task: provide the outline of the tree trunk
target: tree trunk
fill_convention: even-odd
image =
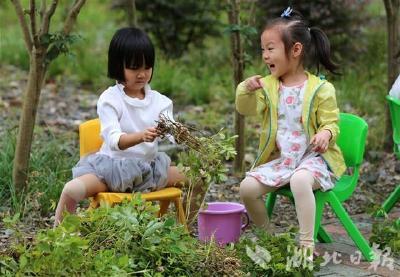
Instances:
[[[40,93],[45,73],[45,69],[43,61],[44,59],[44,54],[42,50],[38,50],[34,48],[30,60],[30,68],[28,78],[28,83],[24,95],[22,113],[20,119],[13,168],[13,179],[17,191],[21,192],[27,185],[27,176],[29,165],[29,160],[34,128],[37,109],[39,101]]]
[[[50,60],[45,61],[49,46],[41,44],[40,39],[43,35],[47,35],[49,31],[50,23],[58,4],[59,0],[53,0],[49,6],[46,5],[46,1],[42,1],[42,7],[38,9],[35,0],[29,1],[29,9],[24,9],[20,0],[11,0],[16,12],[23,34],[24,39],[30,58],[30,66],[28,78],[28,83],[24,95],[22,111],[19,124],[19,128],[13,166],[13,182],[16,190],[21,193],[27,186],[30,152],[32,143],[34,127],[41,89]],[[72,5],[66,17],[63,25],[62,34],[66,36],[69,35],[80,11],[86,0],[75,0]],[[40,28],[37,28],[37,14],[40,14]],[[25,16],[28,12],[29,16],[29,25]],[[56,56],[50,57],[54,59],[62,52],[57,52]]]
[[[399,16],[399,12],[400,0],[384,0],[385,5],[387,21],[388,39],[388,92],[398,76],[400,70],[399,61],[397,60],[400,49],[400,37]],[[393,130],[391,124],[391,118],[389,109],[387,104],[385,111],[386,119],[385,130],[384,149],[387,151],[391,151],[393,147]]]
[[[232,31],[230,39],[231,39],[232,59],[234,70],[233,79],[234,77],[234,86],[236,89],[237,86],[243,79],[244,64],[243,49],[240,36],[240,30],[236,30]],[[235,149],[237,153],[234,163],[234,170],[237,172],[243,172],[244,151],[245,145],[244,132],[245,124],[244,117],[235,110],[235,134],[238,135],[235,142]],[[240,22],[239,16],[240,14],[240,0],[230,0],[229,14],[229,21],[230,25],[239,26]]]
[[[131,27],[137,27],[137,13],[135,0],[127,0],[127,11],[128,25]]]

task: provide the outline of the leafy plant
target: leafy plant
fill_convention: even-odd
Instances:
[[[223,275],[232,272],[239,272],[240,263],[234,256],[234,251],[225,251],[212,244],[203,244],[188,234],[182,225],[176,224],[174,219],[168,216],[160,219],[155,217],[158,207],[149,202],[145,202],[141,199],[139,194],[135,194],[130,202],[112,207],[104,206],[94,210],[84,212],[80,215],[67,215],[57,228],[41,231],[36,237],[32,243],[25,242],[14,245],[12,254],[0,256],[0,275],[11,276],[17,275],[22,276],[28,275],[41,276],[125,276],[139,274],[143,276],[201,276],[204,270],[211,272],[219,265],[219,270]],[[228,266],[220,266],[229,261],[236,261]],[[11,218],[6,221],[10,224],[15,220]]]
[[[70,35],[66,35],[61,32],[51,33],[45,34],[40,38],[40,43],[48,48],[48,50],[46,54],[46,61],[45,59],[46,64],[50,64],[51,61],[55,59],[61,54],[67,55],[70,54],[70,49],[71,45],[79,39],[79,36],[74,34]]]
[[[235,246],[242,262],[242,271],[248,272],[249,276],[313,276],[313,271],[319,271],[322,258],[318,257],[311,263],[304,258],[305,255],[297,247],[294,230],[289,230],[289,232],[276,235],[269,234],[264,229],[254,229],[255,238],[251,238],[247,236],[243,236],[239,242]]]
[[[385,212],[381,209],[375,212],[375,215],[379,216],[373,224],[372,227],[372,234],[370,238],[370,242],[378,245],[380,249],[385,249],[386,247],[390,247],[391,253],[397,256],[400,256],[400,219],[396,219],[390,220]]]
[[[197,149],[190,149],[186,152],[181,152],[178,154],[179,162],[178,167],[185,175],[188,180],[186,187],[187,200],[186,211],[186,215],[189,216],[191,210],[197,210],[203,205],[204,197],[200,194],[193,194],[197,186],[201,186],[201,191],[205,194],[208,190],[211,184],[216,183],[220,183],[227,180],[226,174],[228,170],[224,162],[233,158],[236,154],[233,143],[236,136],[227,136],[221,132],[220,132],[212,136],[198,138],[201,146]],[[194,203],[192,200],[195,196]],[[194,204],[196,208],[192,206]]]
[[[225,161],[233,158],[236,153],[233,143],[236,136],[227,136],[220,131],[216,134],[211,136],[205,136],[199,137],[192,135],[188,127],[178,122],[173,121],[166,116],[161,115],[156,128],[162,136],[168,134],[172,135],[175,139],[177,143],[187,145],[189,150],[178,154],[179,162],[178,167],[182,173],[184,173],[187,179],[186,190],[186,215],[190,225],[195,217],[192,211],[196,212],[202,205],[204,200],[204,196],[208,189],[211,183],[219,183],[227,179],[226,173],[228,170],[225,165]],[[194,193],[195,189],[202,193]],[[194,204],[196,207],[191,206]]]

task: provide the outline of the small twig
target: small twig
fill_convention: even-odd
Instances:
[[[44,14],[42,20],[42,22],[39,35],[40,38],[49,32],[50,21],[57,7],[58,3],[59,0],[53,0],[49,8]]]
[[[157,126],[156,128],[158,132],[162,138],[168,134],[173,136],[178,144],[185,144],[190,148],[199,152],[203,152],[201,151],[204,150],[204,146],[200,139],[190,133],[189,128],[181,123],[173,121],[170,118],[163,114],[161,114],[157,122]],[[190,129],[195,130],[194,128],[190,127]]]
[[[36,23],[37,25],[36,19],[37,21],[36,14],[36,1],[34,0],[30,0],[30,9],[29,13],[31,26],[31,33],[33,38],[33,42],[36,48],[39,48],[40,44],[38,36],[37,28]]]
[[[83,5],[85,4],[86,0],[75,0],[75,1],[71,9],[70,9],[66,19],[64,23],[63,32],[66,35],[68,35],[71,31],[77,19],[77,17]]]
[[[24,12],[20,1],[18,0],[13,0],[11,1],[15,8],[17,16],[19,20],[22,30],[25,43],[28,50],[29,55],[31,55],[31,51],[33,46],[33,39],[29,30],[28,24],[24,15]]]

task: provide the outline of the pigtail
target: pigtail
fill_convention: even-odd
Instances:
[[[330,44],[329,40],[325,33],[320,29],[316,27],[309,28],[309,30],[311,37],[311,42],[309,56],[309,60],[312,65],[316,66],[317,72],[319,73],[321,64],[328,70],[332,73],[338,75],[337,68],[338,70],[338,65],[332,61],[331,57],[331,53]]]

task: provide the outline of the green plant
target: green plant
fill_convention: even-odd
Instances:
[[[313,271],[319,271],[320,265],[323,260],[321,257],[317,257],[312,263],[306,260],[303,253],[297,247],[294,229],[292,229],[285,233],[274,235],[268,233],[262,229],[254,229],[255,238],[251,238],[248,236],[243,236],[235,246],[243,265],[241,270],[253,276],[313,276]]]
[[[226,173],[228,170],[225,165],[225,161],[233,158],[236,153],[233,143],[236,136],[228,137],[220,131],[216,134],[211,136],[204,136],[198,137],[192,134],[189,130],[196,131],[194,128],[186,127],[182,123],[173,121],[167,115],[161,115],[156,126],[157,131],[161,136],[172,135],[177,143],[186,145],[189,149],[187,152],[182,152],[178,154],[179,163],[178,167],[188,180],[185,185],[186,191],[186,214],[190,225],[195,217],[192,212],[199,209],[203,203],[205,194],[211,183],[218,183],[227,179]],[[195,203],[195,207],[191,206]]]
[[[67,215],[57,228],[41,231],[35,238],[33,243],[25,242],[14,245],[12,254],[0,256],[0,274],[7,276],[23,276],[29,275],[40,276],[125,276],[139,274],[143,276],[201,276],[199,269],[207,270],[213,272],[212,266],[222,265],[227,259],[236,260],[231,255],[233,251],[216,250],[216,246],[211,244],[203,244],[188,234],[182,225],[176,225],[174,219],[168,216],[160,219],[155,217],[158,207],[149,202],[145,202],[140,198],[140,194],[135,194],[131,201],[113,207],[103,206],[97,209],[84,212],[80,215]],[[221,273],[238,272],[240,264],[236,263],[224,271],[219,267]],[[8,219],[11,225],[14,219]]]
[[[12,175],[11,177],[12,169],[12,162],[14,154],[15,148],[15,130],[8,130],[1,133],[3,139],[0,142],[0,172],[3,172],[0,175],[0,200],[2,204],[2,209],[12,206],[15,210],[19,210],[21,202],[15,191],[15,189],[12,183]]]
[[[35,140],[32,146],[30,169],[28,179],[29,185],[27,190],[19,196],[16,195],[14,186],[12,184],[12,164],[15,148],[15,141],[16,129],[11,128],[11,121],[5,125],[0,143],[0,173],[0,193],[1,209],[10,210],[14,213],[20,213],[22,217],[30,213],[39,213],[42,215],[46,215],[51,211],[52,207],[56,202],[61,192],[64,183],[71,178],[71,168],[78,159],[77,155],[75,133],[66,133],[58,137],[50,131],[39,127],[35,131]]]
[[[185,188],[186,189],[187,199],[192,199],[196,197],[195,202],[187,201],[186,210],[186,215],[189,216],[190,212],[194,208],[190,206],[195,203],[196,207],[200,208],[203,204],[204,199],[201,194],[194,195],[195,186],[201,186],[205,195],[212,183],[219,183],[227,180],[226,174],[228,170],[224,162],[233,158],[236,154],[233,143],[236,136],[227,136],[221,132],[218,133],[209,137],[202,137],[198,138],[200,144],[197,148],[192,148],[185,152],[180,152],[178,155],[179,162],[178,167],[185,175],[188,181]]]
[[[383,250],[387,247],[389,247],[392,255],[400,256],[400,219],[389,219],[388,216],[383,209],[379,209],[374,212],[373,216],[378,216],[372,226],[372,234],[369,240],[372,244],[376,243],[378,247]]]

